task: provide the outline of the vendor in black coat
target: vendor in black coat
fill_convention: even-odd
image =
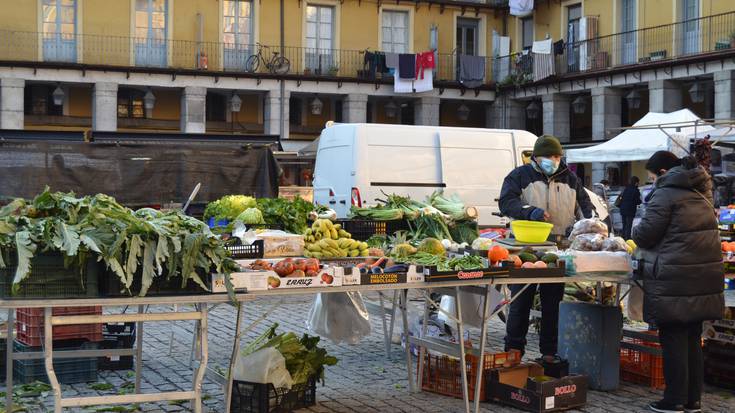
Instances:
[[[657,326],[662,349],[666,387],[663,400],[649,405],[654,412],[699,412],[703,382],[703,358],[701,345],[702,321],[722,318],[724,309],[723,272],[720,237],[712,199],[712,183],[710,175],[691,158],[679,159],[671,152],[659,151],[651,157],[645,166],[655,181],[655,189],[640,223],[632,230],[632,237],[640,249],[644,295],[643,318],[650,324]]]
[[[638,205],[642,204],[640,191],[638,187],[640,181],[638,177],[634,176],[630,179],[630,183],[623,191],[620,196],[620,201],[618,205],[623,222],[623,238],[627,240],[631,238],[631,232]]]

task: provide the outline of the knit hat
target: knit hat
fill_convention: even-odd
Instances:
[[[668,170],[681,165],[681,160],[675,155],[671,152],[667,151],[657,151],[650,157],[646,164],[645,169],[655,174],[659,174],[660,170]]]
[[[563,150],[561,145],[558,139],[550,135],[544,135],[539,137],[535,143],[533,151],[533,155],[537,157],[547,157],[556,155],[561,156],[563,155]]]

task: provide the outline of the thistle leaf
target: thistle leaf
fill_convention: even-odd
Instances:
[[[155,262],[156,241],[150,240],[145,243],[143,258],[142,282],[141,286],[140,297],[145,296],[152,283],[155,276]]]
[[[20,283],[29,275],[31,268],[31,260],[36,250],[36,245],[32,242],[30,234],[28,231],[21,231],[16,233],[15,240],[18,262],[12,289],[16,294],[20,287]]]

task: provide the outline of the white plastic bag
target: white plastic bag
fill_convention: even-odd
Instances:
[[[643,307],[644,293],[642,289],[636,285],[630,285],[630,291],[627,297],[627,311],[629,319],[635,321],[644,321],[643,314]]]
[[[483,295],[467,292],[461,289],[459,295],[462,302],[462,320],[464,324],[471,327],[482,328],[483,313]],[[442,296],[440,304],[440,311],[438,315],[438,319],[443,321],[454,330],[456,330],[456,322],[446,315],[447,313],[456,318],[455,298],[451,296]],[[489,296],[490,298],[490,305],[488,311],[488,317],[503,299],[502,293],[491,287]]]
[[[632,265],[630,255],[625,252],[595,251],[581,251],[570,249],[559,254],[561,260],[565,260],[568,272],[575,275],[586,274],[628,274],[632,273]]]
[[[591,218],[589,219],[583,219],[575,223],[572,231],[569,238],[570,241],[574,241],[577,236],[584,234],[599,234],[603,236],[603,237],[607,237],[609,233],[607,226],[604,222],[597,218]]]
[[[317,295],[310,310],[306,323],[309,332],[331,340],[335,345],[343,342],[354,345],[359,343],[362,338],[369,335],[371,331],[368,313],[360,293],[354,292],[346,293],[321,293]]]
[[[290,389],[293,383],[292,377],[286,367],[283,355],[276,349],[272,347],[267,347],[245,356],[238,355],[235,365],[233,376],[235,380],[257,383],[271,383],[277,388],[286,388]]]

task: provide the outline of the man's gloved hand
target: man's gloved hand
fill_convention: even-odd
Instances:
[[[535,208],[529,215],[530,220],[535,221],[545,221],[545,212],[543,209],[539,208]]]

